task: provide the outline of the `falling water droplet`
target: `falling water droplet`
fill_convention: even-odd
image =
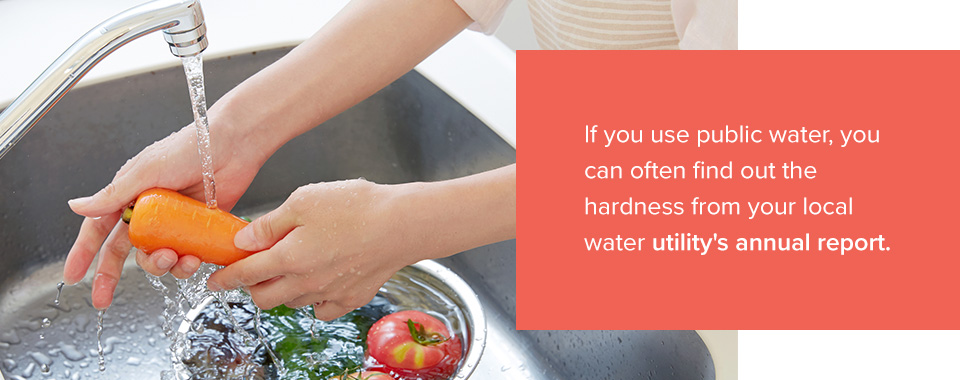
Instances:
[[[57,284],[57,295],[54,301],[54,304],[58,306],[60,305],[60,298],[65,282],[61,281]]]
[[[282,362],[276,354],[269,343],[264,336],[262,332],[260,327],[261,319],[261,310],[257,307],[255,313],[254,326],[261,343],[265,347],[267,352],[277,367],[278,371],[277,371],[280,378],[284,378],[287,371]]]
[[[236,319],[225,296],[227,292],[213,292],[220,304],[222,312],[226,315],[234,328],[234,332],[238,333],[242,338],[244,344],[249,344],[253,341],[253,337],[242,328]],[[202,326],[200,326],[201,330]]]

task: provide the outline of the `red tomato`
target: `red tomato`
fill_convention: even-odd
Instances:
[[[401,311],[383,317],[372,326],[367,336],[368,354],[388,371],[392,371],[403,379],[419,379],[424,380],[445,379],[454,374],[462,354],[460,339],[452,335],[443,322],[425,313],[418,311]]]
[[[393,376],[377,371],[364,371],[362,372],[357,372],[346,375],[341,375],[335,376],[327,380],[394,380]]]

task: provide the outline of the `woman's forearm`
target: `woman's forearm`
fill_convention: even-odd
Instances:
[[[386,1],[379,0],[353,0],[316,34],[281,59],[245,81],[223,97],[210,111],[224,121],[218,125],[240,135],[258,140],[267,157],[287,141],[327,120],[369,96],[401,76],[466,27],[472,21],[453,0]]]
[[[395,235],[400,237],[399,245],[413,248],[407,261],[414,262],[422,259],[443,257],[484,245],[514,238],[516,234],[516,164],[474,175],[441,182],[395,185],[400,187],[392,214],[399,230]]]

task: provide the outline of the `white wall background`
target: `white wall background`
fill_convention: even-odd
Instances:
[[[960,49],[960,0],[739,0],[739,49],[839,49],[852,50],[871,49],[890,50],[941,49]],[[881,380],[924,379],[960,379],[960,331],[739,331],[739,370],[742,380],[807,380],[860,379]],[[957,296],[942,301],[956,304]]]
[[[960,49],[960,1],[953,0],[739,0],[739,49],[956,49]]]

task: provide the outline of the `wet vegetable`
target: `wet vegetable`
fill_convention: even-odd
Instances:
[[[260,331],[286,369],[285,379],[320,380],[336,379],[360,371],[364,363],[364,346],[367,331],[376,320],[396,309],[381,297],[376,297],[372,302],[336,320],[328,322],[315,319],[309,310],[299,310],[281,306],[261,312]],[[278,379],[278,368],[258,340],[252,346],[244,344],[241,336],[235,333],[233,323],[220,310],[220,306],[212,303],[197,318],[188,334],[191,344],[185,353],[184,360],[191,372],[197,374],[204,373],[210,378]],[[231,304],[231,311],[240,327],[252,336],[257,337],[255,318],[256,306],[248,302]],[[256,376],[243,377],[229,376],[254,372]],[[389,380],[380,376],[364,380]]]
[[[421,379],[425,380],[446,379],[454,373],[462,355],[459,337],[453,336],[445,324],[436,318],[420,311],[408,310],[390,314],[376,322],[370,330],[367,338],[368,354],[387,370],[392,371],[405,379]]]
[[[253,253],[236,248],[233,243],[235,234],[249,223],[223,210],[207,208],[204,203],[168,189],[154,188],[140,194],[135,205],[123,212],[123,220],[129,224],[129,237],[134,246],[148,254],[160,248],[168,248],[176,251],[178,255],[193,255],[205,262],[221,265],[229,265]]]
[[[315,319],[312,314],[312,310],[304,311],[292,309],[282,305],[262,313],[262,325],[267,334],[267,338],[278,357],[282,360],[287,371],[287,378],[323,380],[356,372],[361,369],[364,362],[364,349],[367,332],[376,320],[389,313],[394,308],[385,299],[377,297],[370,303],[335,320],[327,322]]]

